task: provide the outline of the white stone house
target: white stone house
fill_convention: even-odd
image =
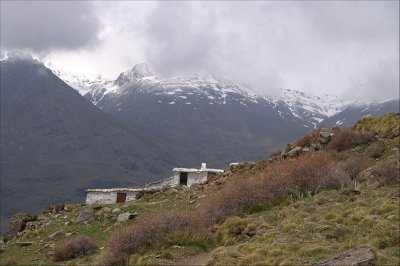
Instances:
[[[86,204],[107,204],[122,203],[135,200],[140,192],[150,191],[174,187],[181,185],[190,187],[194,184],[205,182],[208,178],[225,171],[221,169],[207,169],[206,164],[203,163],[200,169],[192,168],[172,168],[173,176],[169,178],[148,184],[140,188],[122,188],[100,189],[86,189]]]
[[[204,182],[210,177],[215,175],[219,173],[223,173],[225,171],[221,169],[209,169],[207,168],[205,163],[203,163],[200,169],[192,168],[173,168],[173,175],[174,183],[178,185],[182,185],[190,187],[191,185]]]

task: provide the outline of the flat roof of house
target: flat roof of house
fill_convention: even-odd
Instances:
[[[225,171],[221,169],[204,169],[188,168],[173,168],[172,171],[175,172],[185,172],[189,173],[196,172],[205,172],[218,173],[222,173]]]

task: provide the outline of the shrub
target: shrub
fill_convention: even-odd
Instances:
[[[174,210],[160,211],[149,216],[136,225],[123,228],[113,233],[108,241],[107,253],[102,256],[98,262],[98,265],[123,265],[127,263],[131,254],[143,251],[147,248],[158,246],[161,244],[173,245],[177,235],[184,236],[180,241],[190,242],[190,240],[200,241],[207,237],[207,227],[203,224],[203,220],[194,213]]]
[[[357,177],[357,175],[368,167],[368,164],[366,160],[362,158],[358,157],[351,157],[347,159],[347,160],[340,164],[340,166],[344,171],[344,172],[348,174],[351,180],[352,180]]]
[[[362,132],[357,130],[351,129],[342,129],[344,130],[339,130],[333,135],[331,140],[330,141],[327,146],[327,150],[328,149],[339,151],[342,151],[355,147],[359,145],[368,143],[373,139],[373,135],[370,133]]]
[[[326,176],[323,178],[321,183],[321,187],[325,189],[332,190],[330,189],[338,190],[344,187],[350,187],[351,185],[351,180],[349,174],[344,171],[342,167],[339,166],[341,165],[333,165],[329,170]]]
[[[310,145],[311,141],[311,137],[310,135],[306,135],[301,139],[296,141],[295,145],[300,147],[304,147]]]
[[[384,148],[380,145],[377,143],[373,143],[367,148],[366,152],[369,157],[374,158],[379,158],[384,152]]]
[[[53,261],[57,262],[62,261],[68,260],[72,258],[73,258],[73,252],[71,247],[67,244],[59,244],[61,245],[57,245],[54,250]]]
[[[378,164],[372,172],[373,176],[377,178],[378,180],[390,183],[397,183],[400,181],[399,176],[399,169],[397,169],[393,161],[386,160],[379,164]]]
[[[77,237],[72,239],[65,243],[58,245],[55,247],[53,260],[56,261],[64,261],[69,259],[92,254],[96,252],[97,248],[97,246],[92,240],[87,237],[83,236],[79,236]]]

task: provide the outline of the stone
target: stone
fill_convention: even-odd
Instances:
[[[65,229],[60,229],[62,230],[59,230],[50,235],[49,234],[49,238],[48,236],[49,240],[53,240],[53,241],[57,240],[61,238],[65,235],[66,232]]]
[[[32,216],[26,213],[19,213],[15,215],[10,219],[10,228],[8,232],[6,233],[4,237],[6,240],[10,240],[17,236],[19,232],[23,231],[25,228],[27,223],[31,221],[35,221],[37,217],[36,216]]]
[[[376,257],[373,251],[366,245],[362,245],[350,250],[340,253],[331,259],[325,260],[311,264],[314,266],[332,266],[337,265],[337,266],[341,265],[356,266],[372,266],[376,265]]]
[[[76,220],[76,223],[80,223],[89,221],[93,216],[93,211],[85,210],[86,211],[81,211],[78,216]]]
[[[1,241],[0,244],[0,253],[5,251],[6,250],[6,246],[5,246],[4,242]]]
[[[43,221],[29,221],[31,222],[27,222],[24,230],[30,230],[32,231],[38,228],[43,225]]]
[[[112,213],[116,213],[121,211],[120,208],[114,208],[112,211]]]
[[[128,212],[124,212],[126,213],[122,213],[118,216],[117,221],[120,222],[124,222],[130,219],[132,219],[137,216],[137,213],[132,213],[132,214]]]
[[[326,128],[322,128],[320,132],[320,136],[325,139],[327,139],[333,135],[333,131],[330,129]]]
[[[292,157],[296,156],[301,153],[302,148],[297,146],[295,147],[288,152],[287,151],[287,156]]]
[[[33,244],[35,242],[27,241],[20,241],[22,242],[18,241],[15,243],[20,246],[28,246]]]
[[[74,232],[69,232],[64,235],[67,237],[68,237],[72,235],[73,233]]]

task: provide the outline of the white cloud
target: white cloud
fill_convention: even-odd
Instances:
[[[45,58],[52,61],[55,66],[69,68],[70,72],[99,73],[111,78],[141,62],[149,62],[157,72],[163,75],[177,75],[203,71],[215,73],[237,81],[249,84],[259,91],[268,94],[274,94],[279,87],[289,88],[318,93],[330,92],[348,97],[383,98],[398,94],[399,52],[399,3],[395,1],[285,2],[123,2],[95,2],[92,9],[101,28],[97,32],[97,45],[90,44],[62,51],[53,49]]]

